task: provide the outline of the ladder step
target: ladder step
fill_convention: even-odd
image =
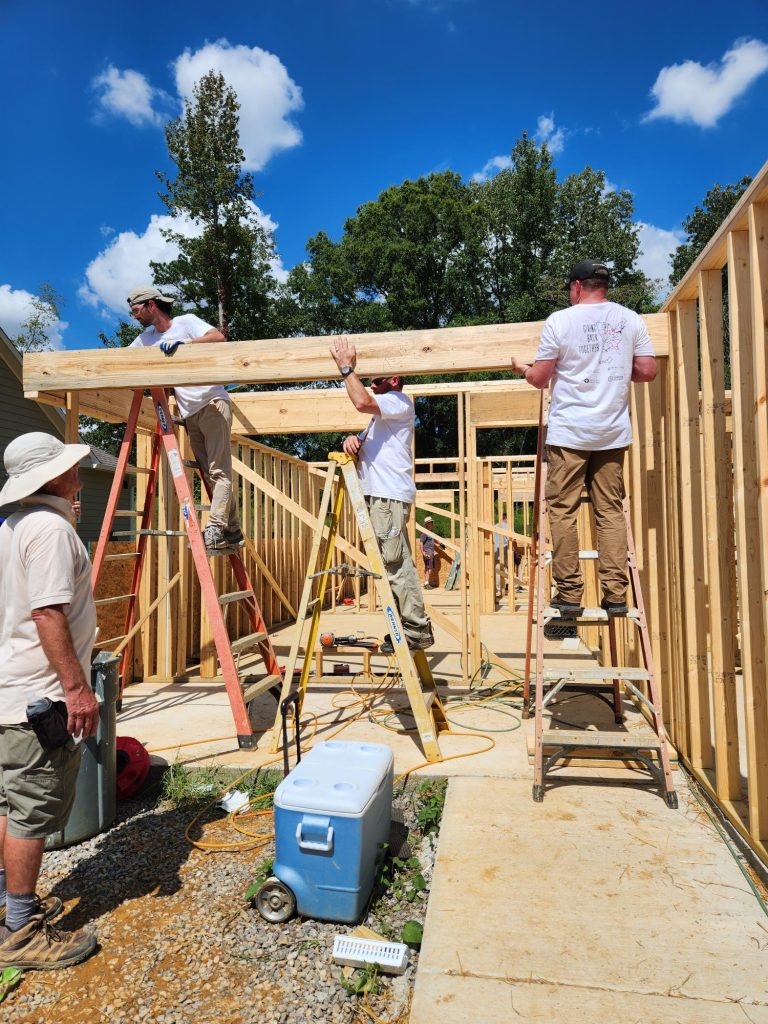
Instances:
[[[254,593],[251,589],[233,592],[220,595],[218,599],[220,605],[228,604],[240,601],[245,599],[254,597]]]
[[[263,631],[247,635],[236,640],[231,643],[232,654],[240,654],[251,649],[268,638],[268,633]]]
[[[598,550],[590,550],[579,550],[579,559],[584,560],[597,560],[599,556]]]
[[[572,747],[614,749],[649,749],[658,750],[661,746],[658,736],[653,732],[631,733],[615,732],[545,730],[542,734],[542,742],[544,747]]]
[[[138,551],[133,551],[121,553],[105,555],[104,562],[111,561],[123,560],[125,559],[138,557],[139,553]]]
[[[647,670],[638,668],[619,668],[607,666],[582,669],[544,669],[543,678],[545,682],[564,680],[580,681],[585,680],[608,680],[617,679],[639,681],[650,679],[650,674]]]
[[[115,517],[143,517],[143,510],[117,510],[114,514]]]
[[[210,511],[211,505],[200,504],[196,504],[195,509],[197,512]]]
[[[243,686],[243,700],[246,704],[262,693],[277,685],[282,685],[283,679],[281,675],[271,675]]]
[[[121,595],[99,599],[94,601],[95,605],[99,606],[126,601],[137,596],[135,593]]]
[[[562,619],[575,624],[593,622],[606,622],[609,618],[607,611],[600,607],[583,607],[578,617],[563,616],[558,608],[546,607],[544,611],[545,618],[550,619]],[[639,623],[639,611],[635,608],[629,608],[626,615],[613,617],[620,621],[624,619]]]

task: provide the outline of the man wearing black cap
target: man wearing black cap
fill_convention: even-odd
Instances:
[[[579,615],[583,585],[579,556],[577,518],[583,486],[587,488],[595,514],[599,554],[598,568],[603,595],[602,605],[610,615],[626,615],[627,559],[627,537],[622,505],[624,496],[623,475],[624,454],[632,438],[629,411],[629,382],[653,382],[658,368],[643,319],[634,311],[606,299],[611,274],[606,264],[586,259],[574,265],[567,283],[571,307],[553,313],[545,323],[534,365],[523,364],[512,358],[512,368],[538,389],[552,383],[551,403],[547,428],[547,498],[553,545],[552,573],[558,592],[551,602],[565,618]]]
[[[197,463],[212,489],[211,508],[203,539],[209,555],[226,554],[245,544],[237,512],[237,499],[232,487],[231,436],[232,411],[229,395],[222,385],[174,387],[175,396]],[[223,333],[192,313],[171,317],[173,300],[150,284],[133,290],[127,298],[131,314],[145,329],[129,347],[158,346],[165,355],[170,356],[183,344],[226,342]]]

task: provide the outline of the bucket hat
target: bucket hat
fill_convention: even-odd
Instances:
[[[4,451],[4,463],[8,478],[0,493],[0,506],[18,501],[33,494],[43,486],[68,470],[90,454],[90,446],[83,444],[67,444],[46,432],[29,432],[21,435],[9,443]]]

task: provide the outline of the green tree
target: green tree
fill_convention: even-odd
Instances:
[[[751,177],[745,176],[735,183],[726,185],[715,184],[706,194],[701,205],[695,206],[693,212],[682,221],[687,238],[674,252],[672,260],[672,269],[669,280],[674,287],[682,278],[738,201],[751,182]]]
[[[18,335],[11,340],[21,353],[46,351],[53,348],[50,338],[50,330],[60,319],[60,313],[63,303],[63,297],[54,288],[50,282],[46,281],[41,284],[38,293],[31,301],[31,310],[27,318],[22,324]]]
[[[80,416],[79,431],[85,442],[117,456],[124,433],[126,423],[109,423],[87,416]],[[128,321],[120,320],[118,326],[112,335],[108,335],[104,332],[99,332],[99,339],[106,348],[123,348],[129,346],[142,330],[141,326],[134,321]]]
[[[173,217],[189,219],[200,231],[194,237],[169,229],[163,234],[178,246],[179,256],[169,263],[151,263],[157,285],[175,287],[181,302],[210,318],[215,309],[215,320],[225,336],[239,339],[269,337],[271,298],[275,284],[269,264],[274,255],[273,238],[258,221],[252,176],[243,171],[244,154],[240,144],[238,99],[221,74],[211,70],[194,86],[192,99],[185,102],[184,114],[168,124],[165,135],[169,154],[178,171],[174,179],[157,171],[165,190],[159,195]]]

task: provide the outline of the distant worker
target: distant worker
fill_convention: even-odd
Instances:
[[[244,541],[237,510],[237,500],[232,483],[231,439],[232,409],[229,394],[222,385],[174,387],[175,397],[197,462],[212,491],[211,506],[204,538],[208,554],[224,554],[243,545]],[[169,357],[183,344],[226,342],[224,334],[194,314],[171,315],[174,299],[163,295],[154,286],[148,285],[133,290],[127,299],[132,317],[146,328],[128,347],[157,346]]]
[[[96,936],[89,931],[63,932],[51,923],[62,910],[62,901],[53,894],[40,900],[36,892],[46,837],[64,830],[74,803],[82,746],[74,740],[95,735],[99,720],[99,706],[90,685],[90,660],[96,632],[96,611],[91,589],[91,565],[88,553],[76,532],[72,503],[80,487],[79,462],[91,452],[86,444],[66,444],[48,433],[34,432],[19,436],[5,448],[4,461],[8,479],[0,493],[0,506],[20,502],[21,509],[11,514],[0,528],[0,814],[0,968],[45,969],[71,966],[86,958],[96,947]]]
[[[435,566],[435,549],[436,543],[435,538],[426,532],[422,532],[419,537],[419,543],[421,550],[424,568],[424,589],[432,589],[431,579]],[[432,532],[434,523],[432,516],[427,516],[423,522],[424,529]]]
[[[546,441],[547,473],[546,493],[553,544],[552,574],[558,591],[550,603],[566,618],[577,617],[581,609],[583,582],[579,557],[577,518],[582,488],[586,486],[595,514],[599,555],[598,569],[603,596],[602,607],[612,616],[627,615],[627,533],[623,510],[624,489],[623,476],[624,454],[632,439],[629,406],[630,382],[647,383],[656,379],[657,364],[644,321],[636,312],[606,299],[611,273],[605,264],[585,259],[574,266],[567,283],[571,307],[555,312],[545,322],[534,365],[511,360],[513,370],[524,375],[529,384],[540,389],[553,382]]]
[[[338,337],[331,346],[330,351],[339,369],[350,399],[357,410],[373,417],[362,436],[349,435],[343,443],[344,452],[357,458],[361,484],[390,585],[397,604],[409,649],[426,649],[434,644],[432,625],[426,613],[422,594],[409,545],[406,527],[411,506],[415,499],[416,491],[413,475],[413,446],[415,414],[412,400],[402,392],[403,380],[399,375],[373,378],[370,394],[356,373],[356,349],[345,337]],[[381,653],[390,654],[395,650],[389,637],[380,647]]]
[[[496,594],[497,598],[501,597],[505,588],[505,580],[508,584],[508,561],[509,539],[506,533],[499,531],[508,531],[508,521],[506,512],[504,512],[500,521],[495,524],[501,530],[494,532],[494,554],[496,585]]]

